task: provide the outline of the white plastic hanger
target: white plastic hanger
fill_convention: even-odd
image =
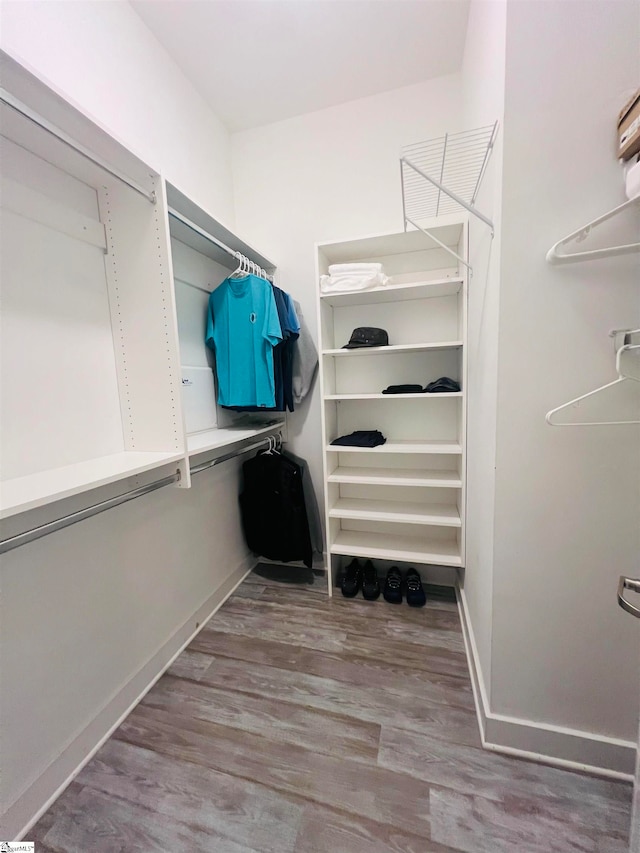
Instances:
[[[635,205],[640,205],[640,196],[637,196],[596,219],[559,241],[549,250],[546,256],[547,262],[553,265],[557,265],[627,254],[640,253],[640,242],[580,252],[564,253],[558,251],[574,240],[578,242],[584,241],[597,226],[613,218],[623,211]]]
[[[231,278],[239,277],[243,277],[248,274],[252,274],[267,281],[272,281],[272,277],[270,277],[264,269],[244,255],[236,251],[235,256],[238,261],[238,266],[230,275]]]
[[[242,277],[245,275],[245,257],[241,254],[237,252],[235,255],[238,261],[238,265],[236,269],[232,272],[230,276],[231,278]]]
[[[619,377],[612,382],[591,391],[548,412],[546,416],[546,422],[553,426],[580,426],[605,425],[640,424],[640,344],[626,344],[618,349],[616,357],[616,369]],[[584,411],[588,418],[589,406],[585,401],[597,398],[601,409],[603,405],[612,413],[613,420],[576,420],[560,421],[555,418],[557,414],[566,411]],[[596,413],[595,418],[602,417]]]

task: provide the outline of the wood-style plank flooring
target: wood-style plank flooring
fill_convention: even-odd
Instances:
[[[453,603],[434,601],[421,609],[326,596],[322,586],[283,584],[252,573],[27,836],[39,853],[132,853],[136,851],[241,853],[437,853],[627,853],[631,789],[626,784],[589,777],[491,753],[481,749],[457,609]]]

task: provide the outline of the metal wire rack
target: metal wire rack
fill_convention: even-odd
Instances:
[[[432,139],[403,147],[400,161],[404,222],[405,231],[408,223],[414,225],[418,221],[457,211],[463,207],[493,227],[491,222],[476,210],[474,206],[496,134],[498,121],[494,124]]]

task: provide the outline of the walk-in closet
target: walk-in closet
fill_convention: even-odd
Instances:
[[[215,853],[640,853],[640,16],[636,0],[407,0],[203,0],[6,0],[0,9],[0,849],[46,853],[141,853],[200,850]]]

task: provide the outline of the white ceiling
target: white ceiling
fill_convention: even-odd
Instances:
[[[461,66],[470,0],[130,0],[134,9],[231,131],[254,127],[454,72]]]

